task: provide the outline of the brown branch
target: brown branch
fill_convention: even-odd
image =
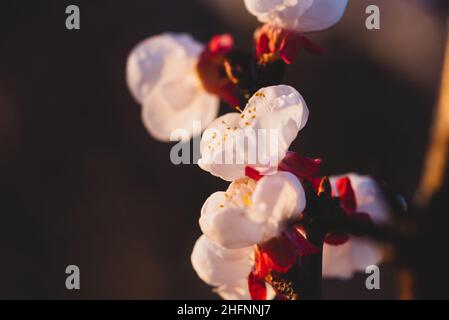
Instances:
[[[426,205],[431,198],[441,187],[444,178],[444,174],[447,166],[449,147],[449,18],[447,24],[447,36],[445,53],[438,104],[435,112],[430,144],[425,161],[422,178],[415,197],[415,203],[422,207]]]

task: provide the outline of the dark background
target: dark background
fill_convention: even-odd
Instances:
[[[244,10],[241,0],[209,0],[49,1],[2,1],[0,5],[0,298],[85,298],[190,299],[217,298],[195,274],[190,263],[190,255],[194,242],[200,233],[197,221],[202,203],[212,192],[225,188],[226,184],[192,165],[174,166],[169,160],[170,145],[154,141],[146,132],[140,120],[140,108],[131,97],[125,84],[125,67],[127,56],[132,47],[145,38],[166,31],[189,32],[204,43],[215,33],[232,32],[241,47],[249,49],[252,33],[258,22]],[[443,9],[422,1],[352,1],[341,23],[331,30],[310,37],[327,50],[321,57],[304,54],[289,70],[284,83],[294,85],[304,96],[311,112],[309,123],[292,149],[325,160],[325,173],[333,174],[354,171],[371,174],[385,181],[411,201],[420,177],[439,81],[444,46],[445,30]],[[395,298],[397,294],[397,275],[395,267],[386,265],[380,293],[364,290],[364,275],[349,282],[325,281],[325,298]],[[369,4],[381,6],[382,30],[366,31],[364,8]],[[70,4],[79,5],[81,12],[81,30],[71,31],[65,29],[65,7]],[[68,291],[65,287],[65,269],[71,263],[81,268],[81,291]],[[438,212],[446,212],[446,197],[441,195]],[[436,220],[430,222],[429,230],[443,228]],[[435,289],[430,281],[426,293]]]

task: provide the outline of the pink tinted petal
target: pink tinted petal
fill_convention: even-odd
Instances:
[[[282,227],[283,223],[290,219],[293,219],[300,216],[306,205],[305,193],[301,183],[294,175],[287,172],[277,172],[276,174],[264,176],[257,184],[256,188],[253,194],[253,209],[250,213],[251,220],[269,223],[273,227]],[[276,235],[266,231],[271,234],[266,234],[267,240]]]
[[[298,53],[298,45],[292,41],[287,37],[282,40],[282,41],[280,45],[279,52],[280,57],[281,57],[286,64],[291,64]]]
[[[260,35],[261,36],[257,39],[256,48],[256,53],[258,58],[260,58],[263,54],[267,54],[270,53],[269,44],[269,39],[267,35],[267,34],[264,33]]]

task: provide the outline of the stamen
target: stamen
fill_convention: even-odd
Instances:
[[[249,207],[251,206],[251,194],[249,191],[249,193],[243,196],[242,199],[245,205]]]
[[[230,129],[230,126],[223,120],[221,120],[222,124],[224,124],[227,128],[225,129]]]

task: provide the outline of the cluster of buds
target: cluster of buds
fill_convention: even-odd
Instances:
[[[304,157],[294,152],[287,152],[285,158],[279,163],[276,173],[265,175],[248,165],[245,171],[246,176],[231,183],[227,191],[214,193],[205,203],[201,211],[200,225],[204,234],[196,244],[192,256],[192,263],[199,276],[207,283],[215,287],[217,292],[224,298],[242,298],[263,299],[277,297],[283,299],[296,299],[303,294],[300,284],[293,284],[289,278],[292,269],[303,259],[314,257],[322,262],[322,276],[344,279],[351,278],[355,272],[362,271],[369,265],[376,264],[382,259],[382,251],[380,247],[358,235],[343,234],[338,228],[339,224],[352,220],[381,224],[388,221],[389,209],[378,184],[371,177],[352,174],[327,178],[319,175],[321,160]]]

